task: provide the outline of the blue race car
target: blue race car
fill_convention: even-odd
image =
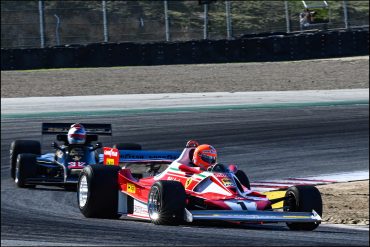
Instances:
[[[97,150],[101,148],[102,144],[97,141],[99,135],[103,135],[112,136],[112,130],[111,124],[81,124],[59,123],[42,123],[42,134],[51,134],[55,135],[58,142],[54,141],[51,146],[56,150],[52,153],[41,154],[41,145],[39,141],[31,140],[16,140],[11,143],[10,152],[10,166],[11,176],[14,180],[17,186],[21,188],[33,188],[37,185],[44,185],[61,186],[68,190],[76,190],[79,175],[83,168],[88,165],[100,164],[102,161]]]

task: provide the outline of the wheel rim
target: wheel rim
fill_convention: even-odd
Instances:
[[[285,211],[289,211],[293,212],[296,211],[296,198],[294,194],[295,193],[288,192],[286,203],[286,206]]]
[[[79,207],[82,208],[86,205],[88,194],[88,186],[87,179],[86,175],[82,175],[81,179],[80,180],[78,191],[79,199]]]
[[[20,167],[16,166],[15,173],[15,181],[14,179],[15,183],[17,183],[18,185],[19,179],[19,168]]]
[[[153,220],[157,220],[159,217],[160,210],[161,204],[160,199],[159,188],[157,187],[153,187],[149,195],[148,203],[148,207],[149,217]]]

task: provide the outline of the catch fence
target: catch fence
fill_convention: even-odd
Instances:
[[[156,1],[1,1],[1,48],[31,48],[57,46],[73,44],[136,42],[173,41],[236,39],[245,35],[276,32],[305,32],[311,29],[347,29],[364,26],[368,28],[369,14],[369,1],[220,1],[212,1],[208,4],[199,4],[199,1],[181,1],[160,0]],[[327,2],[327,22],[323,23],[313,24],[303,30],[301,29],[299,16],[305,7],[304,3],[313,6]]]

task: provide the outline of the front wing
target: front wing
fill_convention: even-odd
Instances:
[[[190,210],[185,209],[186,212],[185,217],[185,221],[192,222],[198,220],[216,220],[229,221],[246,222],[257,223],[262,222],[266,223],[273,222],[310,222],[321,223],[321,217],[314,210],[311,212],[288,212],[266,211],[245,211],[223,210]]]

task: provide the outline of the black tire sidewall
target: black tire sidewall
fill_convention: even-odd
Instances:
[[[185,190],[183,186],[180,182],[174,181],[169,181],[164,180],[154,183],[149,193],[150,194],[155,186],[159,191],[160,199],[161,206],[158,214],[159,216],[157,220],[150,219],[154,224],[163,225],[178,225],[182,223],[184,219],[184,214],[186,203],[186,195]]]
[[[16,140],[11,143],[10,148],[10,174],[13,179],[15,179],[15,172],[18,154],[25,153],[29,153],[37,155],[41,155],[41,145],[39,141],[31,140]]]
[[[17,186],[21,188],[30,187],[34,187],[34,185],[27,185],[27,179],[30,178],[35,177],[37,174],[37,168],[36,159],[37,155],[33,154],[18,154],[16,164],[17,169],[18,167],[18,172],[14,175],[17,177],[18,181],[16,182]]]
[[[77,187],[77,202],[80,210],[85,217],[100,218],[118,218],[121,216],[117,213],[118,205],[118,172],[120,169],[120,167],[115,166],[93,165],[84,168],[80,175]],[[87,200],[85,206],[81,208],[79,203],[79,199],[80,193],[79,194],[80,184],[82,176],[86,176],[88,190],[87,195]]]
[[[314,209],[318,215],[322,216],[322,200],[321,195],[319,191],[316,187],[312,186],[296,186],[288,188],[285,196],[293,196],[295,199],[295,203],[293,211],[302,212],[312,212]],[[318,227],[319,223],[287,223],[288,227],[293,230],[309,230],[307,231],[313,230]],[[284,200],[284,207],[287,206],[287,202]]]

